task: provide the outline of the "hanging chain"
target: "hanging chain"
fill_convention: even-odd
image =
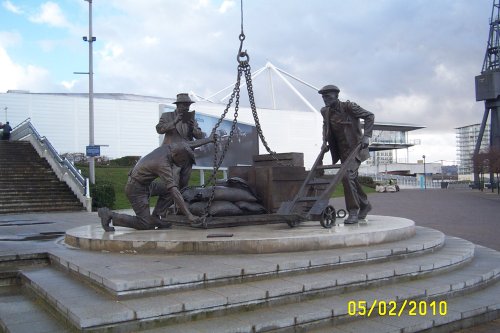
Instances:
[[[281,165],[288,166],[288,165],[279,160],[276,153],[271,150],[264,136],[258,116],[254,96],[252,83],[251,70],[249,63],[249,56],[246,50],[243,51],[243,43],[246,37],[243,30],[243,0],[241,0],[241,32],[239,36],[240,44],[237,56],[238,65],[237,72],[237,79],[231,95],[221,117],[218,120],[211,133],[214,139],[214,154],[212,174],[202,187],[206,187],[208,184],[212,184],[212,189],[203,215],[201,218],[203,227],[208,228],[207,218],[211,215],[209,211],[215,197],[216,176],[228,150],[236,128],[239,109],[241,77],[244,73],[251,108],[257,132],[261,141],[269,154]],[[221,150],[218,143],[223,141],[218,137],[217,130],[226,116],[234,100],[235,104],[235,110],[230,132],[228,137]]]
[[[215,183],[217,173],[224,159],[236,127],[239,108],[240,87],[239,87],[241,74],[238,68],[238,77],[233,91],[231,95],[227,105],[223,113],[217,122],[212,130],[211,134],[214,139],[214,151],[213,168],[212,173],[208,179],[203,186],[204,187],[211,183]],[[217,130],[227,114],[229,109],[235,98],[236,98],[235,105],[235,110],[231,128],[227,142],[224,145],[221,154],[219,158],[219,145],[218,143],[222,141],[217,134]]]
[[[250,64],[249,66],[248,62],[244,68],[244,70],[246,81],[248,94],[252,113],[256,127],[257,132],[259,136],[260,140],[266,149],[266,150],[277,163],[278,165],[285,166],[291,166],[291,164],[284,162],[278,159],[277,153],[271,150],[264,136],[260,123],[255,102],[254,97],[252,82]]]
[[[205,208],[203,216],[201,218],[203,227],[208,228],[208,223],[207,219],[210,215],[209,211],[213,201],[214,201],[215,195],[216,176],[228,150],[236,127],[239,108],[240,88],[241,77],[243,72],[241,67],[239,64],[237,78],[233,91],[221,117],[218,120],[213,129],[211,134],[214,139],[214,154],[212,174],[202,187],[206,187],[208,184],[212,184],[212,187],[209,199]],[[216,132],[226,115],[233,102],[235,99],[235,110],[230,132],[226,142],[224,144],[221,152],[219,152],[219,144],[222,140],[218,137]]]

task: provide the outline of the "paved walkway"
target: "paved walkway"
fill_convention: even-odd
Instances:
[[[441,231],[448,235],[459,237],[490,248],[500,251],[500,195],[489,192],[482,192],[475,190],[456,190],[428,189],[426,190],[404,190],[394,193],[375,193],[369,195],[369,199],[373,206],[373,210],[369,214],[380,215],[385,215],[408,218],[415,221],[416,225],[433,228]],[[333,203],[336,209],[345,207],[344,198],[336,198]]]
[[[500,195],[487,191],[483,192],[476,190],[453,190],[430,189],[426,190],[405,190],[395,193],[375,193],[368,196],[374,208],[370,213],[378,215],[388,215],[408,218],[414,220],[416,225],[428,227],[439,230],[448,235],[459,237],[490,248],[500,251]],[[500,333],[500,319],[495,321],[464,330],[457,331],[457,333]],[[345,208],[343,198],[334,200],[336,208]]]

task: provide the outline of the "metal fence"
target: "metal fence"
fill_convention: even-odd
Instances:
[[[424,177],[419,178],[410,176],[404,176],[388,174],[381,174],[383,173],[375,174],[367,174],[369,173],[361,174],[360,172],[360,176],[367,176],[372,178],[376,183],[387,184],[392,180],[396,181],[400,188],[441,188],[441,181],[434,181],[427,179],[424,185]]]

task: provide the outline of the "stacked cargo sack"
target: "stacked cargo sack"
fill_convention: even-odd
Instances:
[[[192,214],[199,216],[204,214],[214,187],[215,189],[214,198],[209,209],[209,215],[214,216],[226,216],[255,215],[267,213],[266,209],[260,204],[256,195],[244,180],[238,177],[234,177],[227,180],[217,182],[215,186],[203,187],[190,187],[183,190],[182,193],[185,202],[189,204],[189,208]]]

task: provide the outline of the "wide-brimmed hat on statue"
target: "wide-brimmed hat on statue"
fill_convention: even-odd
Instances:
[[[172,104],[185,103],[190,103],[188,104],[196,103],[190,99],[189,94],[185,93],[179,93],[177,96],[177,100]]]

